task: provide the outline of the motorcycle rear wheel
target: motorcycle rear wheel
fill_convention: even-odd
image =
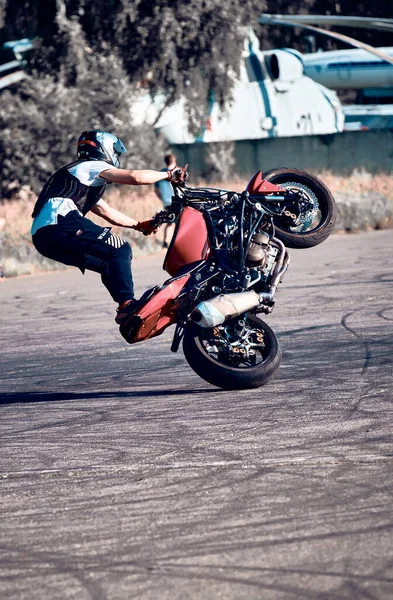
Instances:
[[[196,324],[190,324],[186,329],[183,341],[183,350],[187,361],[191,367],[201,378],[218,387],[226,390],[258,388],[266,384],[276,373],[281,363],[282,353],[278,340],[274,332],[264,321],[253,315],[247,314],[236,318],[218,327],[211,329],[204,328]],[[244,333],[239,333],[242,328]]]
[[[308,213],[300,214],[300,225],[293,227],[285,224],[285,220],[280,217],[274,218],[276,235],[288,248],[306,248],[318,245],[328,238],[333,231],[336,219],[337,209],[332,194],[322,181],[306,172],[297,169],[277,168],[264,173],[263,178],[270,182],[298,192],[308,201],[314,205],[314,211]]]

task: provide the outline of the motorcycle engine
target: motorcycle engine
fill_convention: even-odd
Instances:
[[[262,232],[253,236],[252,240],[249,246],[246,258],[246,265],[254,267],[258,266],[263,268],[266,264],[267,260],[267,254],[268,246],[270,238],[266,233]]]

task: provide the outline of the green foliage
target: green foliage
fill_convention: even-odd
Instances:
[[[30,76],[15,91],[5,90],[0,97],[0,125],[2,132],[0,143],[0,155],[2,164],[1,197],[9,196],[11,190],[17,189],[16,182],[20,185],[28,184],[38,193],[46,179],[57,169],[76,158],[76,142],[82,130],[96,128],[115,132],[120,135],[128,150],[123,166],[133,168],[160,167],[166,146],[163,140],[158,139],[152,127],[135,128],[130,121],[130,105],[136,89],[130,84],[119,62],[112,55],[89,55],[83,69],[78,71],[78,86],[66,86],[63,76],[56,80],[52,75],[44,75],[38,78]]]
[[[23,36],[36,37],[41,40],[36,52],[35,67],[41,72],[56,74],[60,70],[68,85],[78,84],[79,71],[84,68],[87,52],[114,54],[120,61],[132,82],[145,81],[151,91],[163,90],[168,94],[184,94],[194,100],[191,83],[198,79],[198,85],[203,89],[205,101],[209,89],[214,89],[217,98],[224,99],[231,86],[231,72],[239,70],[239,56],[247,26],[256,23],[258,15],[267,5],[262,1],[252,0],[188,0],[157,0],[153,3],[142,0],[56,0],[20,0],[16,3],[12,0],[7,0],[5,15],[5,28],[10,38]]]

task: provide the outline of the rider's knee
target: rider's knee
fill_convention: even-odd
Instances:
[[[122,261],[126,260],[131,261],[132,257],[132,250],[129,242],[120,237],[115,234],[110,233],[104,241],[105,245],[110,247],[111,253],[111,258],[108,260],[111,262],[120,260]]]
[[[113,255],[113,260],[118,261],[116,260],[127,261],[131,261],[132,257],[132,250],[130,245],[129,242],[125,241],[126,240],[121,240],[122,244],[117,248],[116,249]]]
[[[122,256],[129,258],[131,261],[132,255],[132,249],[128,241],[121,240],[125,242],[119,247],[118,252],[122,254]]]

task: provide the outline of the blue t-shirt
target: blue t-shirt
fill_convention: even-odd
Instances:
[[[173,188],[171,184],[168,180],[162,180],[154,184],[159,194],[161,200],[165,208],[171,205],[173,193]],[[165,168],[160,171],[165,172],[169,171],[169,168]]]

